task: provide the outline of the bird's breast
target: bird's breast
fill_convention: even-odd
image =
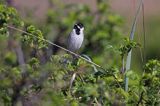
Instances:
[[[81,46],[83,41],[84,35],[82,34],[76,35],[78,34],[72,33],[71,34],[68,42],[69,48],[70,50],[74,51],[78,50]]]

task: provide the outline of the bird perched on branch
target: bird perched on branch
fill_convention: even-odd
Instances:
[[[84,34],[83,30],[84,32],[84,27],[82,23],[76,23],[73,28],[72,31],[69,36],[67,42],[67,47],[70,51],[74,52],[78,52],[76,51],[79,50],[83,42],[84,38]]]

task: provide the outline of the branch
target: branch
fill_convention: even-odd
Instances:
[[[13,94],[11,98],[12,98],[11,101],[11,105],[14,106],[16,105],[17,101],[21,94],[20,93],[24,86],[26,82],[27,73],[26,69],[25,64],[23,53],[20,43],[21,42],[17,42],[19,41],[15,40],[13,36],[15,36],[13,35],[11,36],[9,36],[8,46],[11,47],[12,51],[13,49],[16,55],[17,59],[17,60],[21,70],[22,79],[19,83],[15,83],[13,86]],[[13,34],[13,32],[11,33]]]
[[[105,71],[105,69],[101,66],[93,62],[92,61],[85,58],[67,49],[54,43],[50,41],[36,36],[32,34],[17,28],[7,25],[8,28],[13,29],[20,32],[30,35],[36,37],[36,38],[46,42],[49,44],[50,44],[59,48],[75,56],[82,59],[88,63],[89,63],[99,68],[100,68]],[[118,81],[117,80],[115,76],[115,75],[112,76],[116,79],[115,80],[119,86],[121,88],[122,88]]]
[[[54,43],[50,41],[36,36],[32,34],[17,28],[7,25],[8,28],[16,30],[20,32],[22,32],[26,34],[31,35],[35,37],[48,43],[49,44],[50,44],[59,48],[71,54],[84,60],[89,63],[94,65],[102,69],[104,68],[99,65],[91,61],[90,61],[83,57],[65,48]]]
[[[143,99],[143,93],[145,92],[142,92],[140,96],[140,98],[137,104],[137,106],[139,106],[140,102],[141,103]]]

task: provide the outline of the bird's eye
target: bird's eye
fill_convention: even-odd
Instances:
[[[74,29],[77,29],[78,28],[77,25],[74,25]]]

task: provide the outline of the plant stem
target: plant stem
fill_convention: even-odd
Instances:
[[[143,3],[143,2],[144,1],[140,0],[140,2],[137,10],[135,16],[134,21],[133,19],[133,24],[131,30],[130,36],[130,40],[133,40],[134,38],[134,37],[136,26],[137,21],[139,13],[140,13],[141,7]],[[126,63],[126,71],[130,70],[131,61],[131,57],[132,49],[128,52]],[[125,91],[128,91],[128,87],[129,79],[125,74]]]

